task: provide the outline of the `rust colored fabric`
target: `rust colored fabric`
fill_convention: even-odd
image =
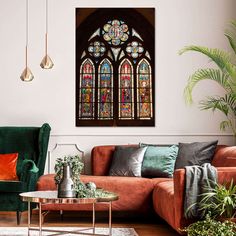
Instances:
[[[235,166],[236,168],[236,146],[225,146],[221,145],[220,147],[219,145],[214,156],[212,163],[215,167],[231,167]]]
[[[0,154],[0,180],[19,180],[16,172],[16,168],[18,156],[18,153],[11,153],[7,154]]]
[[[100,188],[117,193],[119,196],[119,200],[113,202],[113,211],[130,211],[146,213],[152,211],[152,192],[155,185],[161,182],[172,180],[167,178],[151,179],[145,178],[131,177],[109,176],[99,176],[81,175],[81,181],[85,183],[88,182],[93,182]],[[37,191],[56,190],[57,188],[54,181],[54,174],[46,174],[48,175],[41,176],[37,184]],[[42,209],[47,210],[58,210],[61,208],[64,210],[91,210],[91,205],[66,205],[48,204],[42,206]],[[97,210],[107,210],[107,204],[96,204]]]
[[[158,214],[158,215],[164,219],[174,228],[175,228],[175,211],[174,192],[174,186],[173,181],[165,181],[167,182],[162,182],[156,185],[156,186],[153,191],[153,205],[154,209]]]
[[[112,161],[113,154],[115,149],[115,145],[111,145],[107,146],[97,146],[92,149],[91,156],[92,174],[95,175],[99,176],[103,176],[108,175],[109,171]]]

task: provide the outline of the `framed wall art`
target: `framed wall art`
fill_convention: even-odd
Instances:
[[[76,126],[155,126],[155,60],[155,8],[77,8],[76,11]]]

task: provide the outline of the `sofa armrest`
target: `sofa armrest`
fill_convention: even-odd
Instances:
[[[224,184],[222,183],[230,182],[233,178],[233,180],[236,185],[236,167],[217,167],[216,170],[217,168],[218,178],[218,183]]]
[[[22,170],[20,178],[20,182],[21,181],[25,183],[26,183],[27,189],[27,191],[34,191],[36,189],[36,185],[38,178],[38,174],[39,170],[34,162],[35,161],[29,160],[24,160],[22,164]]]
[[[175,214],[175,225],[176,229],[181,229],[185,227],[188,223],[190,221],[187,221],[184,217],[184,207],[185,189],[185,181],[186,181],[185,177],[185,173],[186,173],[185,169],[176,169],[174,173],[174,179],[173,177],[174,183],[174,196]]]
[[[185,188],[185,183],[186,179],[185,176],[186,172],[185,169],[176,169],[174,173],[174,193],[175,213],[175,225],[177,229],[180,229],[188,225],[191,221],[185,219],[184,216],[184,208]],[[228,183],[233,179],[236,184],[236,167],[217,167],[218,183],[222,184],[227,182]]]

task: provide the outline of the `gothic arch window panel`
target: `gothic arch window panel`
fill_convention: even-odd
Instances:
[[[139,63],[137,67],[137,118],[140,119],[150,119],[153,117],[152,106],[152,78],[151,67],[149,63],[146,59],[142,59]]]
[[[154,28],[155,22],[155,9],[151,8],[77,8],[76,11],[76,112],[76,126],[155,126],[155,96],[154,92],[155,88],[155,46],[154,48],[155,36]]]
[[[79,101],[79,117],[82,119],[94,119],[94,107],[95,99],[94,101],[95,95],[95,68],[93,62],[89,59],[85,59],[81,65],[80,70],[80,80]]]
[[[108,59],[104,59],[100,64],[98,70],[98,118],[102,120],[103,119],[113,119],[113,68],[110,61]]]
[[[134,119],[134,90],[133,71],[133,67],[131,63],[128,59],[124,59],[120,64],[119,69],[119,85],[118,89],[119,93],[119,119]]]

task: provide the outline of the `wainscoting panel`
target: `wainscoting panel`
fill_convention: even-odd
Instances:
[[[71,155],[84,153],[85,173],[91,173],[91,163],[90,161],[91,151],[94,146],[103,145],[110,145],[114,144],[118,145],[127,144],[137,144],[141,142],[145,143],[160,144],[177,144],[180,142],[194,142],[207,141],[218,140],[219,144],[231,145],[235,145],[235,141],[232,135],[228,134],[159,134],[155,135],[151,134],[146,134],[134,135],[130,134],[120,135],[105,135],[101,134],[75,135],[65,134],[61,135],[53,134],[50,137],[48,152],[47,163],[45,169],[45,173],[54,173],[54,167],[56,158],[71,154]]]

